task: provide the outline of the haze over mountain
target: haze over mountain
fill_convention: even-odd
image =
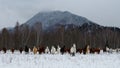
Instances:
[[[49,11],[47,12],[40,12],[34,16],[29,20],[24,24],[26,24],[30,26],[33,26],[34,24],[39,22],[43,24],[42,25],[43,29],[51,28],[55,27],[53,26],[59,24],[62,25],[68,25],[73,24],[77,26],[80,26],[86,23],[89,24],[96,24],[84,17],[73,14],[67,11],[62,12],[64,11]]]

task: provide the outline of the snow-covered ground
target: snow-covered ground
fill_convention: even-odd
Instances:
[[[41,55],[37,54],[35,55],[31,53],[29,54],[18,54],[20,53],[16,51],[14,54],[12,54],[9,52],[8,52],[5,54],[4,55],[1,51],[0,54],[0,68],[120,68],[120,53],[115,53],[111,54],[107,53],[97,54],[89,54],[85,55],[81,54],[75,54],[77,55],[73,57],[68,54],[63,55],[55,54],[57,55],[47,54],[39,54]]]

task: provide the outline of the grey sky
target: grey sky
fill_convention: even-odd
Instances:
[[[0,0],[0,29],[4,27],[11,27],[15,26],[15,24],[18,20],[21,24],[25,22],[37,13],[41,11],[61,10],[62,11],[69,11],[75,14],[88,18],[88,19],[101,25],[108,26],[115,26],[120,27],[120,0]]]

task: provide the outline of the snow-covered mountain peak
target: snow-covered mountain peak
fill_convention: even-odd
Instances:
[[[29,20],[25,23],[29,25],[29,26],[33,26],[36,22],[41,22],[42,24],[43,29],[47,29],[47,28],[52,26],[52,27],[57,24],[67,25],[68,24],[73,24],[79,26],[84,25],[82,24],[86,23],[90,24],[92,22],[90,21],[89,20],[85,18],[71,13],[67,11],[49,11],[47,12],[40,12],[34,16]]]

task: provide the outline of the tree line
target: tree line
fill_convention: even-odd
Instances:
[[[105,45],[107,45],[111,48],[120,48],[120,30],[119,28],[111,27],[105,27],[97,25],[94,25],[84,24],[81,26],[77,26],[73,24],[67,25],[62,25],[56,26],[58,27],[51,31],[45,31],[42,27],[42,23],[39,22],[35,23],[31,28],[30,26],[25,24],[21,25],[17,22],[15,27],[12,29],[3,28],[0,33],[0,49],[5,48],[9,49],[13,48],[18,49],[22,47],[23,49],[26,46],[33,48],[33,46],[42,46],[46,47],[46,46],[50,47],[53,46],[57,47],[58,45],[62,47],[63,46],[65,46],[69,48],[74,44],[76,44],[77,48],[84,48],[86,44],[87,45],[90,45],[90,47],[95,48],[105,48]]]

